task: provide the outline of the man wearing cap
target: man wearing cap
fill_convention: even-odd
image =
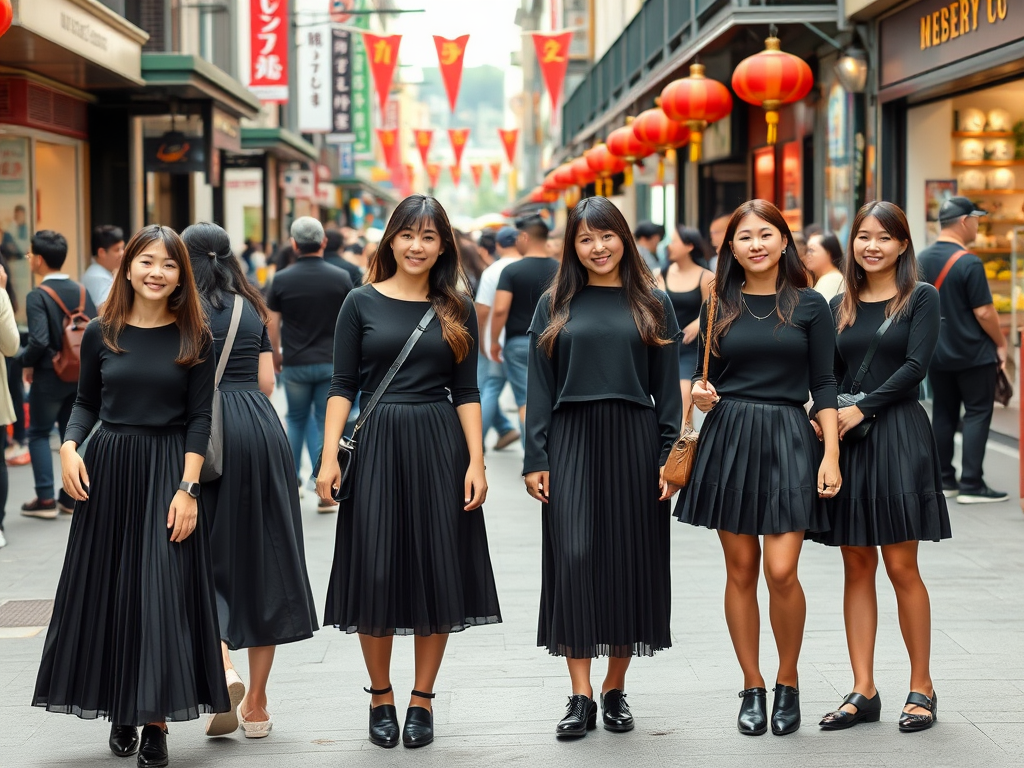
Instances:
[[[489,347],[491,312],[500,275],[506,267],[522,258],[517,246],[520,233],[514,228],[506,226],[500,229],[494,238],[495,252],[499,258],[483,271],[480,278],[475,301],[476,309],[481,336],[485,343],[481,343],[478,364],[478,381],[480,392],[484,438],[492,427],[498,432],[498,438],[494,447],[500,451],[520,438],[520,433],[500,409],[499,399],[507,380],[502,362],[491,358]],[[504,334],[500,335],[500,344],[504,346]]]
[[[921,277],[939,290],[942,321],[937,346],[928,372],[933,392],[933,428],[942,469],[944,494],[964,504],[1006,501],[1008,494],[989,488],[983,480],[983,461],[993,412],[996,378],[1007,358],[1007,342],[999,324],[982,261],[966,249],[976,238],[980,217],[986,215],[967,198],[956,196],[944,201],[939,212],[941,232],[938,241],[917,254]],[[961,478],[958,485],[953,465],[954,437],[962,406],[964,411]]]
[[[327,399],[333,373],[334,332],[339,311],[353,284],[348,273],[325,262],[323,258],[326,237],[321,222],[311,217],[299,217],[291,226],[291,245],[297,253],[296,263],[275,275],[267,297],[270,319],[268,326],[275,368],[281,375],[287,402],[287,431],[301,487],[302,444],[306,441],[311,463],[315,461],[322,447]],[[335,508],[333,502],[320,502],[319,512],[331,512]],[[311,412],[315,418],[316,431],[307,430]]]

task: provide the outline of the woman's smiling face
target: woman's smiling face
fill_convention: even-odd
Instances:
[[[584,223],[577,232],[575,240],[576,253],[581,263],[593,277],[609,277],[618,273],[625,246],[619,236],[613,230],[592,230]]]
[[[175,259],[170,256],[164,244],[160,239],[156,239],[134,258],[128,269],[128,277],[136,295],[150,301],[159,301],[168,299],[180,283],[180,267]]]

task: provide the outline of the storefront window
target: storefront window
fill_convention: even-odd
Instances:
[[[775,203],[775,175],[776,171],[774,146],[770,146],[754,150],[754,197]]]

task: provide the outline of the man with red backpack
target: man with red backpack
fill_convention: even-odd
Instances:
[[[49,440],[53,425],[57,424],[62,442],[77,392],[78,344],[88,320],[96,316],[96,309],[83,286],[61,272],[67,256],[68,246],[64,236],[52,230],[39,230],[32,238],[28,258],[30,268],[39,281],[37,287],[28,293],[25,303],[28,328],[28,340],[19,357],[31,382],[29,397],[29,425],[27,436],[35,482],[36,498],[22,506],[23,516],[51,519],[58,517],[58,510],[71,514],[75,502],[61,489],[60,499],[55,499],[53,457]]]

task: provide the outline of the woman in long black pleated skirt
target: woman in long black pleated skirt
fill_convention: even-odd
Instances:
[[[281,421],[269,399],[274,387],[274,368],[266,323],[267,311],[262,295],[246,280],[230,246],[228,234],[218,225],[204,222],[189,226],[182,234],[212,331],[219,365],[224,366],[220,384],[223,461],[221,477],[207,484],[205,495],[226,678],[232,706],[230,711],[210,716],[206,729],[207,736],[224,736],[236,731],[240,722],[246,738],[265,738],[273,727],[266,689],[277,646],[306,639],[318,628],[315,608],[306,570],[301,515],[292,454]],[[248,690],[232,664],[228,650],[248,649],[249,669]],[[242,303],[236,334],[227,358],[223,359],[235,301]]]
[[[671,646],[670,625],[669,524],[672,487],[661,479],[662,468],[681,427],[682,399],[678,382],[680,333],[671,304],[642,261],[622,215],[606,198],[584,199],[569,213],[562,263],[553,288],[540,301],[531,328],[524,475],[529,494],[543,503],[543,563],[538,645],[567,660],[572,687],[566,714],[555,729],[559,737],[580,737],[596,726],[597,708],[590,679],[592,658],[610,657],[601,693],[604,728],[620,733],[635,727],[624,693],[627,668],[633,656],[648,656]]]
[[[166,722],[194,719],[205,713],[226,711],[230,706],[220,656],[216,601],[206,528],[199,518],[199,476],[209,441],[214,372],[214,353],[184,245],[171,229],[150,225],[131,238],[100,320],[90,323],[83,337],[78,395],[60,453],[64,486],[78,501],[32,702],[51,711],[112,720],[109,746],[115,755],[126,756],[137,751],[141,768],[167,765]],[[99,418],[103,422],[86,449],[84,460],[75,453]]]
[[[394,635],[415,635],[415,682],[401,738],[406,747],[422,747],[433,741],[432,690],[450,633],[501,621],[482,508],[486,493],[479,394],[476,380],[478,341],[473,301],[458,288],[464,283],[454,236],[443,208],[432,198],[413,194],[396,207],[370,266],[366,284],[350,292],[337,319],[333,377],[328,403],[322,464],[316,484],[319,497],[329,500],[343,484],[336,449],[354,400],[362,393],[350,494],[341,503],[324,623],[358,635],[370,680],[369,741],[385,748],[397,746],[400,736],[389,671]],[[368,403],[416,329],[422,333],[374,409]]]
[[[937,718],[937,701],[930,673],[931,620],[929,595],[918,568],[919,542],[950,538],[951,532],[936,446],[927,415],[919,402],[919,386],[927,372],[940,332],[939,294],[931,285],[917,282],[918,269],[906,217],[897,206],[882,201],[865,204],[853,222],[845,272],[846,292],[831,301],[838,325],[836,375],[844,392],[851,392],[867,353],[884,321],[889,320],[858,389],[866,395],[856,404],[839,409],[843,487],[829,505],[830,530],[811,535],[819,542],[841,546],[845,575],[844,610],[850,658],[854,676],[853,690],[836,711],[827,714],[820,724],[824,730],[837,730],[880,719],[881,699],[875,686],[873,665],[878,618],[876,584],[879,551],[896,596],[902,633],[910,656],[910,692],[899,720],[899,731],[908,732],[929,729]],[[860,441],[853,430],[867,419],[871,430]]]
[[[823,500],[834,496],[841,484],[838,464],[837,391],[832,368],[835,338],[829,307],[820,294],[810,290],[788,226],[780,211],[767,201],[755,200],[742,204],[731,217],[719,256],[715,286],[717,310],[711,329],[705,310],[701,317],[700,358],[709,344],[711,353],[707,384],[698,370],[692,396],[696,406],[708,414],[701,431],[692,479],[675,513],[681,521],[717,530],[728,571],[724,612],[744,680],[737,726],[744,735],[762,735],[768,730],[767,693],[759,662],[760,616],[757,594],[763,541],[765,579],[769,590],[771,623],[779,656],[771,725],[774,735],[785,735],[800,728],[800,713],[797,664],[802,644],[806,606],[798,575],[798,563],[806,531],[821,531],[829,527]],[[809,391],[818,410],[824,441],[824,453],[804,410]]]

